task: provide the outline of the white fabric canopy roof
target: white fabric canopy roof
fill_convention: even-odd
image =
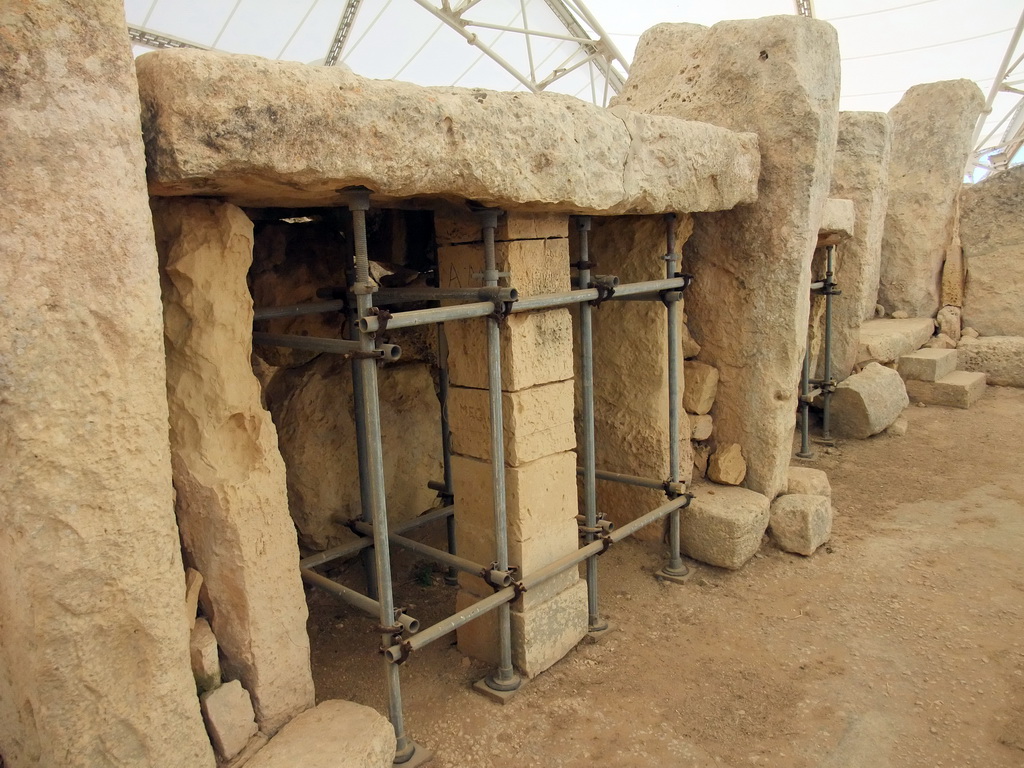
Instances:
[[[959,78],[974,79],[988,96],[1024,10],[1024,0],[812,0],[720,0],[711,3],[692,0],[587,0],[586,7],[572,0],[299,0],[126,0],[126,17],[138,40],[142,31],[203,47],[317,64],[332,60],[332,44],[339,40],[339,24],[346,29],[340,59],[357,73],[374,78],[395,78],[426,85],[456,85],[525,91],[525,81],[539,82],[559,67],[570,70],[544,88],[603,103],[611,93],[599,61],[590,61],[578,42],[540,35],[573,36],[556,14],[558,6],[569,8],[582,33],[616,47],[628,64],[641,32],[656,23],[685,21],[709,25],[721,20],[795,13],[802,7],[838,28],[842,60],[842,110],[889,110],[913,84]],[[1000,91],[979,135],[980,140],[999,127],[984,146],[995,146],[1022,115],[1021,92]],[[457,9],[460,3],[471,6],[462,17],[484,25],[467,29],[520,74],[520,80],[422,6]],[[1015,81],[1012,72],[999,82],[1024,89],[1024,65]],[[529,47],[523,35],[494,27],[530,28]],[[1009,63],[1024,53],[1020,44]],[[599,42],[598,47],[606,53],[612,48]],[[586,22],[587,8],[594,23]],[[341,25],[348,8],[348,24]]]

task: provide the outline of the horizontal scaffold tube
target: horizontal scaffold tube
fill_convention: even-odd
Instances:
[[[678,497],[686,492],[686,487],[684,483],[653,479],[601,470],[596,470],[597,479],[651,489],[660,490]],[[577,476],[583,476],[584,467],[577,467]]]
[[[449,300],[504,302],[517,300],[518,292],[513,288],[492,287],[488,286],[464,289],[458,288],[418,287],[378,289],[374,294],[376,305]],[[261,308],[254,310],[254,321],[260,321],[342,311],[346,309],[346,301],[341,299],[327,301],[309,302],[285,306]]]
[[[254,343],[260,345],[284,347],[353,357],[367,355],[360,348],[360,342],[342,339],[333,339],[317,337],[254,332],[253,337]],[[381,344],[368,355],[391,361],[395,361],[401,358],[401,347],[393,344]]]
[[[498,607],[515,599],[519,591],[527,591],[540,585],[607,548],[610,544],[619,542],[649,524],[665,517],[673,511],[688,506],[691,496],[685,495],[667,502],[637,519],[564,557],[525,576],[515,585],[501,589],[461,611],[386,649],[385,656],[390,662],[403,662],[412,651],[419,650],[452,631]]]
[[[302,578],[305,582],[321,589],[375,618],[379,616],[379,605],[377,601],[309,569],[304,568],[299,570]],[[394,619],[407,632],[411,634],[416,633],[419,628],[419,622],[416,618],[400,613]]]

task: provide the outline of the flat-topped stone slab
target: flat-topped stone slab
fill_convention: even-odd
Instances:
[[[912,380],[934,382],[955,371],[957,367],[957,353],[955,349],[924,348],[900,357],[897,362],[897,370],[904,380]]]
[[[986,388],[986,374],[982,372],[956,371],[934,382],[910,380],[906,382],[907,393],[912,401],[928,404],[967,409],[983,396]]]
[[[370,187],[382,201],[419,197],[474,200],[486,205],[541,211],[618,214],[724,210],[756,200],[760,161],[756,135],[673,117],[641,114],[625,108],[604,109],[565,95],[498,92],[474,89],[424,87],[402,82],[369,80],[343,69],[196,50],[166,50],[146,54],[137,60],[151,194],[159,196],[216,195],[246,206],[336,205],[342,200],[337,190],[356,185]]]
[[[918,350],[931,338],[935,327],[933,318],[908,318],[904,319],[877,319],[864,322],[861,327],[858,357],[858,362],[875,361],[881,363],[893,362],[902,356]]]

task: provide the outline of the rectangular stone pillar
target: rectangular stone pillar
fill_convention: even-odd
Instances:
[[[578,548],[575,435],[574,431],[572,327],[568,309],[557,309],[508,317],[503,323],[501,334],[509,561],[528,574]],[[450,414],[454,448],[453,467],[459,554],[488,566],[494,560],[493,511],[488,409],[486,319],[447,323],[451,379]],[[525,593],[512,607],[513,658],[517,667],[528,676],[536,675],[563,657],[587,632],[586,586],[574,567],[545,585]],[[509,213],[500,219],[496,237],[497,269],[511,274],[507,282],[525,296],[569,289],[568,217]],[[443,211],[436,216],[441,287],[469,287],[483,284],[472,275],[483,271],[483,250],[479,225],[469,213]],[[496,662],[498,648],[496,614],[492,613],[458,630],[460,650]],[[461,574],[457,608],[465,608],[493,591],[478,577]]]
[[[0,5],[0,334],[0,698],[0,762],[8,766],[213,768],[214,756],[203,726],[190,665],[184,575],[173,508],[158,273],[147,194],[136,81],[121,0],[35,0]]]

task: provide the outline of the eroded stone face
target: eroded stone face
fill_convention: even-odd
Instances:
[[[151,186],[154,195],[214,194],[238,203],[260,206],[338,205],[338,190],[351,185],[368,186],[384,198],[433,197],[476,200],[482,204],[568,212],[643,213],[724,209],[755,199],[758,158],[756,137],[705,124],[598,108],[568,96],[485,91],[480,89],[428,88],[400,82],[364,79],[342,69],[191,50],[148,53],[137,61]]]
[[[40,0],[30,3],[3,3],[0,15],[0,179],[0,329],[0,497],[5,501],[0,537],[0,747],[5,765],[80,768],[115,765],[212,768],[215,759],[202,723],[189,661],[189,627],[184,610],[185,584],[173,507],[159,288],[138,121],[139,106],[122,3],[115,0]]]
[[[962,79],[918,85],[909,89],[901,100],[889,113],[892,123],[892,149],[889,175],[890,194],[883,236],[879,301],[889,312],[905,310],[912,317],[934,317],[940,306],[942,268],[953,234],[955,204],[962,182],[973,130],[984,103],[984,95],[973,81]]]
[[[966,371],[985,372],[988,376],[987,383],[1004,386],[1024,387],[1024,336],[969,337],[965,335],[958,346],[957,351],[960,367]]]

